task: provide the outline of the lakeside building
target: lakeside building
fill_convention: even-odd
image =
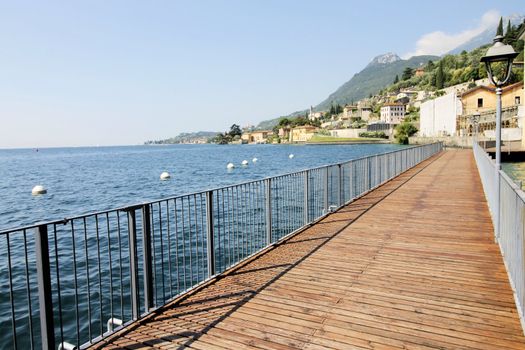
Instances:
[[[344,120],[348,120],[350,121],[358,118],[358,117],[357,113],[358,109],[357,105],[345,105],[343,108],[343,112],[342,119]]]
[[[290,138],[290,142],[306,142],[310,140],[314,135],[317,132],[318,128],[310,125],[302,125],[304,126],[299,126],[292,129],[291,130]]]
[[[457,134],[457,117],[462,114],[462,106],[461,102],[455,93],[450,93],[443,96],[422,103],[420,107],[420,128],[419,135],[423,137],[433,137],[452,136]]]
[[[402,92],[398,94],[397,95],[395,101],[396,103],[405,105],[409,103],[410,102],[410,98],[408,94]]]
[[[242,143],[256,144],[260,144],[267,143],[268,137],[274,134],[273,133],[272,131],[265,130],[261,130],[263,131],[256,131],[243,133],[241,137]]]
[[[465,114],[470,115],[496,109],[496,97],[495,88],[492,84],[488,86],[477,86],[465,92],[460,96]],[[507,107],[521,104],[521,102],[523,91],[523,81],[503,87],[502,90],[502,107]]]
[[[313,110],[313,106],[310,106],[310,109],[308,117],[309,120],[315,120],[321,118],[323,116],[323,112],[314,112]]]
[[[402,122],[405,116],[406,110],[405,105],[400,103],[387,103],[381,107],[381,121],[385,123],[392,124],[398,124]]]
[[[495,87],[491,85],[488,86],[478,86],[465,92],[461,96],[461,100],[463,113],[458,118],[458,129],[461,135],[472,135],[474,128],[472,120],[473,115],[480,115],[478,127],[478,131],[490,137],[491,133],[485,132],[495,130],[496,124],[495,116],[496,104],[496,100]],[[524,85],[522,81],[502,88],[502,126],[504,134],[513,135],[511,138],[515,140],[523,139],[521,133],[518,128],[523,128],[523,117],[525,117],[523,111]]]
[[[357,114],[358,118],[363,119],[361,120],[368,121],[370,118],[371,113],[372,115],[372,107],[371,107],[369,102],[367,101],[359,101],[357,104]]]
[[[281,143],[285,143],[290,141],[291,133],[291,128],[287,127],[283,128],[280,128],[278,132],[278,135],[281,141]]]

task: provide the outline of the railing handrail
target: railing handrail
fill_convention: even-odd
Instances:
[[[135,208],[139,208],[146,205],[156,204],[160,202],[196,195],[201,195],[211,191],[216,191],[230,189],[236,187],[279,178],[301,174],[307,171],[312,171],[334,166],[343,165],[380,155],[386,155],[401,152],[408,149],[419,148],[423,147],[427,145],[436,144],[441,142],[436,142],[429,144],[417,145],[405,147],[401,149],[364,156],[346,161],[337,163],[328,164],[273,176],[268,176],[260,179],[250,180],[233,184],[220,187],[214,187],[202,190],[162,198],[138,203],[131,204],[109,209],[84,213],[60,219],[44,221],[40,221],[32,224],[0,230],[0,236],[7,234],[31,230],[43,225],[66,225],[71,221],[95,216],[107,213],[120,211],[125,212]]]

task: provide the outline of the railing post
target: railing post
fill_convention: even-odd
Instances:
[[[371,190],[370,189],[370,181],[371,183],[370,175],[371,177],[370,170],[370,158],[368,157],[364,159],[366,159],[366,170],[365,183],[366,187],[365,191]]]
[[[214,229],[213,206],[213,191],[206,191],[206,210],[207,232],[207,262],[208,276],[209,278],[215,275],[215,261],[214,238]]]
[[[130,285],[132,317],[134,320],[138,319],[140,313],[139,300],[138,272],[137,253],[136,225],[136,217],[135,208],[127,210],[128,218],[128,234],[129,246],[130,268]]]
[[[154,306],[153,299],[153,278],[152,263],[153,259],[152,254],[151,230],[150,209],[149,203],[142,206],[142,226],[143,240],[142,238],[143,246],[143,271],[144,293],[145,311],[148,312]]]
[[[354,177],[353,170],[353,162],[352,160],[349,164],[349,200],[351,200],[354,198],[353,183],[353,175]]]
[[[309,171],[307,170],[305,171],[304,172],[304,223],[306,226],[309,222],[309,196],[310,198],[309,191]]]
[[[42,349],[55,349],[55,342],[54,325],[51,280],[49,254],[48,234],[47,225],[40,225],[35,230],[35,243],[36,261],[40,318]]]
[[[266,242],[269,246],[272,242],[272,218],[271,195],[271,178],[270,180],[269,178],[265,180],[265,196],[266,226]]]
[[[327,213],[329,205],[328,204],[328,187],[329,181],[328,183],[329,167],[327,166],[326,165],[325,170],[326,170],[324,176],[324,194],[323,201],[324,213]]]
[[[376,178],[375,182],[374,187],[378,186],[379,182],[380,184],[381,173],[380,166],[379,157],[377,154],[375,157],[375,170],[376,174],[375,178]]]
[[[343,182],[342,165],[340,164],[338,164],[338,177],[339,181],[338,186],[338,205],[341,206],[343,205]]]

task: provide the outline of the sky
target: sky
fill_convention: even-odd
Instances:
[[[403,57],[419,54],[443,54],[488,27],[495,27],[500,15],[525,14],[522,0],[431,1],[275,0],[244,0],[134,1],[130,0],[50,1],[0,0],[0,148],[118,145],[131,145],[175,136],[181,132],[204,131],[226,131],[234,123],[246,126],[316,105],[367,65],[375,56],[392,51]]]

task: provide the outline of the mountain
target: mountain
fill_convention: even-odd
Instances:
[[[404,69],[408,67],[415,68],[425,64],[431,61],[438,60],[439,56],[414,56],[407,60],[401,59],[397,54],[389,52],[385,54],[377,56],[360,72],[354,75],[350,80],[345,83],[313,109],[316,111],[328,110],[332,102],[337,103],[341,105],[348,104],[377,93],[392,83],[397,75],[401,77]],[[267,130],[273,128],[279,121],[282,117],[263,121],[255,128],[261,130]],[[287,117],[292,117],[305,114],[307,110],[293,112]]]
[[[474,49],[487,44],[491,44],[496,33],[496,27],[492,28],[489,28],[462,44],[450,51],[445,54],[459,54],[464,50],[468,52]],[[509,19],[512,25],[517,26],[521,23],[523,23],[525,19],[524,15],[513,14],[513,15],[503,18],[503,27],[505,31]]]
[[[390,52],[385,54],[377,56],[373,59],[372,60],[367,66],[371,66],[392,63],[401,60],[401,59],[397,54]]]
[[[354,102],[366,97],[377,92],[393,82],[396,75],[401,76],[405,67],[416,68],[427,63],[429,60],[434,61],[440,57],[427,55],[425,56],[414,56],[407,60],[402,59],[394,53],[388,53],[376,57],[360,72],[356,74],[348,81],[341,86],[326,99],[315,107],[316,111],[329,109],[332,102],[342,105]]]

